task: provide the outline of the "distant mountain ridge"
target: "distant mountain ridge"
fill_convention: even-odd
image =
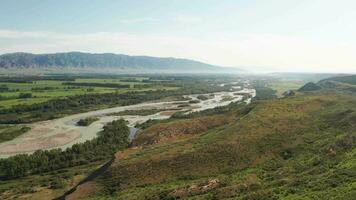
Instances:
[[[220,67],[193,60],[167,57],[167,58],[144,56],[132,56],[120,54],[105,53],[99,54],[93,53],[71,52],[66,53],[42,54],[20,53],[12,53],[0,55],[0,68],[10,69],[15,68],[42,68],[44,69],[57,67],[62,68],[95,68],[93,69],[102,68],[109,68],[125,70],[140,70],[173,71],[183,72],[198,71],[196,72],[214,71],[224,69]]]
[[[297,90],[300,92],[305,92],[314,91],[322,89],[332,89],[340,91],[356,93],[356,75],[347,75],[345,76],[339,76],[331,77],[318,81],[317,83],[311,82],[306,83],[306,84]]]
[[[354,85],[356,85],[356,75],[350,75],[346,76],[340,76],[328,78],[321,81],[320,82],[333,81],[349,84]]]

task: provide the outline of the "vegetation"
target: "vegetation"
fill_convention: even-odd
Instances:
[[[142,109],[140,110],[127,110],[115,113],[112,113],[112,115],[122,116],[123,115],[135,115],[146,116],[155,114],[166,110],[164,109]]]
[[[305,81],[301,80],[292,80],[276,79],[269,83],[268,82],[268,87],[276,91],[276,95],[279,97],[283,97],[285,92],[290,91],[297,90],[305,84]]]
[[[192,104],[200,103],[202,101],[196,100],[191,100],[187,103]]]
[[[102,165],[103,161],[99,160],[88,164],[71,167],[57,170],[49,172],[36,175],[31,175],[24,177],[10,180],[0,179],[0,199],[18,199],[20,198],[38,200],[43,200],[54,199],[60,196],[80,182],[83,178],[90,175],[92,171],[94,171]]]
[[[86,89],[83,94],[71,95],[64,98],[58,98],[59,96],[49,99],[45,99],[44,102],[36,102],[43,98],[38,98],[37,94],[31,94],[37,98],[25,99],[28,104],[12,106],[14,107],[0,109],[0,123],[11,123],[15,124],[20,123],[26,123],[51,119],[64,116],[64,115],[76,113],[100,108],[135,104],[147,101],[162,99],[162,98],[176,96],[181,96],[187,94],[207,93],[211,92],[224,91],[229,89],[229,87],[221,87],[216,84],[214,86],[206,87],[206,84],[211,84],[216,83],[215,77],[203,78],[192,77],[181,80],[173,80],[175,86],[180,85],[180,88],[169,88],[162,86],[159,82],[154,84],[154,89],[148,90],[149,89],[139,90],[135,89],[122,91],[114,91],[111,89],[109,94],[107,91],[99,92],[88,92]],[[30,104],[32,100],[36,100]]]
[[[233,116],[225,115],[213,115],[215,116],[196,117],[192,118],[175,120],[170,122],[163,122],[153,125],[146,129],[142,131],[140,131],[137,137],[134,141],[134,145],[150,145],[165,142],[171,140],[176,140],[181,137],[183,138],[203,133],[209,129],[227,124],[231,122],[234,118]]]
[[[88,171],[92,171],[114,154],[113,159],[106,163],[110,167],[97,173],[98,177],[83,184],[68,197],[75,199],[225,199],[251,200],[256,199],[354,199],[356,187],[356,95],[349,90],[343,90],[351,84],[332,81],[338,87],[327,87],[319,82],[321,89],[308,92],[297,92],[284,98],[276,98],[276,89],[270,89],[271,82],[255,80],[251,86],[257,90],[257,96],[251,104],[233,103],[226,106],[184,115],[180,112],[165,120],[150,120],[143,124],[139,125],[140,131],[131,148],[127,148],[128,129],[123,119],[107,125],[97,139],[76,145],[64,151],[59,150],[43,151],[30,155],[21,155],[1,160],[2,179],[7,178],[13,180],[1,181],[0,187],[1,197],[8,197],[12,194],[22,194],[18,197],[38,199],[38,195],[46,193],[51,198],[60,196],[73,185],[73,177],[88,175]],[[194,82],[186,77],[156,77],[145,81],[154,82],[168,81],[183,85],[180,89],[172,91],[164,91],[167,95],[162,95],[156,91],[136,92],[126,97],[137,100],[139,96],[149,94],[146,99],[162,98],[182,94],[186,94],[207,85],[201,80]],[[217,86],[202,90],[220,90]],[[14,179],[19,174],[28,177]],[[134,110],[126,112],[138,114]],[[209,79],[217,85],[221,84]],[[17,173],[11,173],[15,169]]]
[[[21,135],[31,129],[28,127],[16,126],[6,125],[2,125],[4,126],[0,126],[0,143],[3,142],[11,140]]]
[[[322,81],[334,81],[348,84],[355,85],[356,85],[356,75],[351,75],[347,76],[340,76],[329,78]]]
[[[8,108],[15,107],[19,105],[29,105],[37,103],[40,103],[59,98],[64,98],[70,96],[92,93],[111,93],[117,90],[114,88],[90,87],[86,87],[70,86],[62,85],[63,81],[57,80],[45,80],[50,78],[48,77],[42,77],[42,81],[37,78],[30,79],[26,77],[20,78],[15,77],[13,83],[6,79],[0,78],[0,90],[2,90],[1,94],[0,103],[2,108]],[[120,92],[126,92],[127,89],[121,89]],[[14,82],[15,80],[18,82]]]
[[[222,101],[230,101],[234,99],[234,97],[232,96],[227,95],[222,97]]]
[[[303,86],[297,90],[301,92],[305,92],[319,90],[322,88],[316,84],[312,82],[309,82]]]
[[[198,95],[197,98],[198,99],[203,101],[209,99],[206,95]]]
[[[81,119],[77,122],[77,125],[82,126],[88,126],[94,122],[100,119],[97,118],[95,117],[87,117],[89,118]]]
[[[32,93],[20,93],[19,96],[19,98],[23,99],[24,98],[31,98],[32,97]]]
[[[276,90],[274,90],[269,87],[264,86],[257,84],[255,84],[256,95],[255,99],[258,100],[264,100],[273,99],[277,97],[275,94],[276,92]]]
[[[108,83],[94,83],[78,82],[64,82],[63,85],[81,86],[94,87],[100,87],[117,88],[130,88],[130,85],[128,84],[124,84]]]
[[[331,94],[316,93],[298,95],[288,98],[258,102],[247,112],[237,108],[233,111],[238,119],[229,124],[214,128],[189,138],[158,143],[141,149],[129,150],[120,153],[123,157],[119,156],[109,169],[94,182],[101,187],[96,187],[97,191],[91,198],[153,199],[188,198],[219,199],[229,198],[242,199],[314,199],[353,199],[355,187],[356,169],[355,145],[356,133],[355,96],[343,94]]]

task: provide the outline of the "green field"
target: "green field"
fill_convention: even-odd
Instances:
[[[141,82],[143,80],[148,78],[142,77],[138,77],[134,78],[130,77],[131,82],[126,82],[127,78],[119,78],[115,79],[109,78],[79,78],[75,79],[74,83],[112,83],[122,85],[130,85],[130,88],[97,87],[64,85],[62,84],[69,81],[45,80],[37,80],[30,83],[18,83],[0,82],[0,85],[6,85],[10,91],[0,92],[0,108],[9,108],[18,105],[30,105],[36,103],[40,103],[45,102],[52,99],[60,98],[77,95],[90,94],[111,93],[115,92],[118,93],[122,93],[130,91],[143,91],[147,90],[168,89],[178,89],[175,87],[170,87],[157,85],[150,85],[150,84]],[[29,98],[19,98],[20,93],[31,93],[33,97]],[[149,85],[149,87],[145,88],[134,88],[134,85]]]

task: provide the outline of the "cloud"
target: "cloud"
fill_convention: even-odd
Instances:
[[[356,59],[353,53],[356,52],[356,44],[331,41],[327,42],[298,37],[268,34],[255,34],[211,33],[202,35],[199,37],[189,37],[178,35],[146,34],[129,34],[121,32],[102,32],[83,34],[69,34],[41,31],[25,32],[9,30],[0,30],[0,53],[18,52],[51,53],[57,52],[74,51],[95,52],[99,53],[108,52],[135,55],[146,55],[166,57],[179,57],[195,59],[213,64],[228,66],[252,67],[259,66],[280,71],[302,71],[345,72],[356,72]]]

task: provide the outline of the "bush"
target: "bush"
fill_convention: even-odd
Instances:
[[[19,98],[31,98],[32,97],[32,93],[20,93],[19,96]]]
[[[65,188],[67,184],[66,183],[64,179],[60,178],[56,178],[51,182],[50,187],[52,189],[60,189]]]

